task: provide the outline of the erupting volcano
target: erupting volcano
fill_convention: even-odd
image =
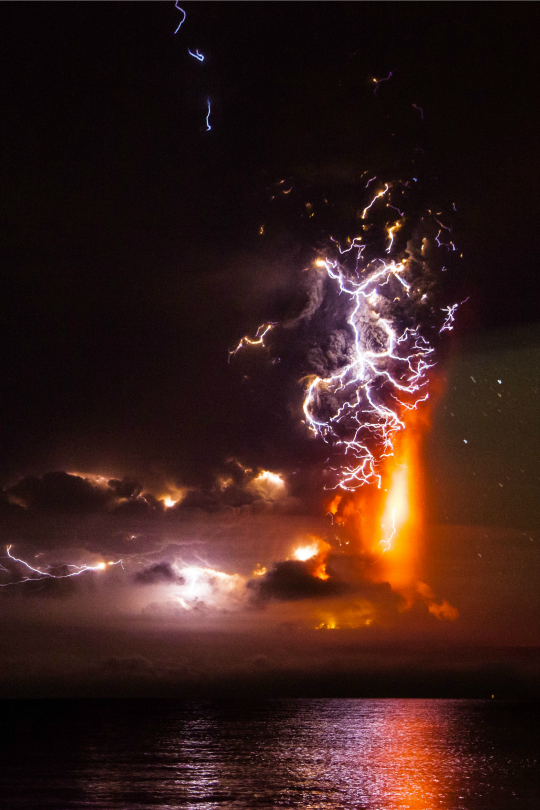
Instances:
[[[318,559],[317,568],[310,567],[313,577],[331,577],[337,558],[345,552],[359,558],[362,580],[387,583],[402,597],[407,608],[420,596],[427,601],[430,611],[440,618],[455,618],[458,612],[445,603],[437,604],[430,588],[421,581],[421,439],[428,422],[428,409],[438,344],[443,333],[452,330],[457,304],[442,307],[435,275],[443,269],[441,255],[456,251],[447,226],[429,210],[415,226],[397,209],[411,183],[383,184],[360,211],[360,233],[342,245],[330,236],[330,249],[316,257],[310,270],[311,285],[306,308],[293,320],[280,324],[269,321],[259,327],[254,337],[243,337],[230,355],[244,349],[265,347],[275,361],[284,344],[302,329],[310,349],[303,355],[304,423],[314,438],[329,445],[325,489],[338,491],[326,507],[338,532],[338,548],[330,544],[300,547],[295,553],[296,560]],[[347,577],[343,565],[338,565],[341,578]]]

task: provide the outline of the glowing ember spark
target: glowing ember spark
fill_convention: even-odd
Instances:
[[[183,15],[183,17],[174,33],[175,34],[177,34],[185,20],[187,15],[184,9],[181,8],[178,4],[178,0],[176,0],[175,4],[175,8],[180,11]]]
[[[64,568],[71,568],[76,570],[63,574],[55,574],[32,566],[24,560],[16,557],[11,552],[12,545],[8,545],[6,548],[8,558],[14,562],[18,563],[37,576],[24,576],[22,579],[11,582],[0,584],[0,587],[6,587],[31,581],[37,581],[45,579],[64,579],[80,575],[89,571],[100,571],[104,570],[109,566],[122,564],[122,560],[106,562],[100,562],[93,566],[68,564],[61,566]],[[8,571],[3,566],[1,570]]]

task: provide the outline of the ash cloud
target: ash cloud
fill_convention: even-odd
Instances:
[[[185,489],[181,484],[172,488],[178,493],[178,501],[172,506],[166,506],[167,485],[155,484],[151,493],[138,481],[128,478],[120,479],[97,475],[72,474],[62,471],[46,473],[42,476],[27,476],[0,492],[0,526],[6,544],[23,544],[36,551],[75,547],[97,553],[130,554],[142,549],[154,550],[178,539],[184,543],[188,524],[224,520],[226,525],[235,517],[242,520],[252,515],[303,515],[307,510],[300,497],[290,494],[284,476],[268,472],[259,467],[247,468],[234,459],[229,459],[217,472],[207,487]]]
[[[389,583],[373,583],[364,577],[362,562],[356,556],[332,555],[327,564],[328,579],[322,579],[316,576],[310,563],[294,560],[286,560],[275,563],[272,569],[263,576],[249,581],[247,585],[256,603],[266,603],[274,601],[289,602],[304,600],[319,600],[342,599],[365,600],[385,611],[397,612],[403,599],[391,589]]]
[[[161,562],[147,568],[142,571],[136,573],[134,577],[134,581],[139,584],[146,585],[150,585],[163,583],[170,584],[177,584],[181,585],[185,584],[185,579],[176,573],[172,565],[166,562]]]
[[[275,563],[273,569],[257,580],[251,580],[248,584],[256,599],[263,602],[272,600],[291,601],[306,599],[322,599],[345,595],[349,590],[348,584],[330,579],[323,580],[313,575],[306,563],[294,560],[287,560]]]
[[[111,493],[95,486],[87,479],[60,471],[45,473],[41,479],[35,476],[27,476],[23,478],[15,485],[9,488],[2,493],[4,499],[25,509],[42,512],[62,512],[70,514],[80,514],[100,511],[111,503]]]

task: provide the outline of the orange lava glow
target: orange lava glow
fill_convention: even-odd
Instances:
[[[413,425],[403,432],[395,457],[388,460],[387,467],[383,474],[385,496],[378,521],[378,531],[375,538],[382,555],[379,565],[381,579],[389,582],[393,589],[411,599],[416,587],[419,574],[419,552],[421,525],[420,507],[418,494],[420,477],[419,446],[420,435]]]
[[[292,555],[294,559],[304,562],[308,562],[311,575],[323,580],[329,579],[329,575],[326,570],[326,559],[329,553],[332,549],[331,545],[321,538],[314,535],[308,535],[308,543],[296,548]]]
[[[459,612],[445,600],[438,603],[431,588],[421,581],[422,535],[422,511],[421,507],[422,477],[421,448],[423,434],[428,426],[428,410],[406,412],[402,417],[407,424],[396,444],[395,454],[387,459],[381,474],[381,488],[368,484],[352,494],[336,495],[328,505],[327,512],[332,515],[333,522],[346,532],[350,549],[368,562],[366,569],[372,582],[388,582],[393,590],[404,598],[404,610],[419,599],[425,602],[430,613],[439,620],[456,620]]]

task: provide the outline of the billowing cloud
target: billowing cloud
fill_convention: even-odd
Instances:
[[[160,562],[136,573],[134,577],[135,582],[145,585],[150,585],[162,583],[176,584],[185,585],[185,579],[180,575],[177,572],[171,564],[166,562]]]
[[[330,579],[322,579],[313,575],[306,563],[298,560],[284,560],[276,563],[270,571],[255,580],[251,580],[248,585],[257,599],[262,601],[275,600],[291,601],[306,599],[322,599],[344,595],[351,588],[345,583]]]
[[[303,600],[310,600],[315,603],[320,602],[339,602],[338,613],[351,610],[347,605],[354,606],[356,611],[359,604],[368,606],[379,615],[397,614],[403,603],[402,598],[393,591],[388,582],[371,582],[365,577],[361,560],[355,556],[336,554],[328,557],[324,567],[321,571],[319,556],[307,561],[295,559],[276,562],[270,571],[248,582],[248,587],[255,602],[261,604],[272,602],[297,602]]]
[[[47,473],[41,478],[33,476],[27,476],[23,478],[15,485],[4,491],[3,496],[7,502],[18,505],[25,509],[34,511],[74,513],[87,513],[99,511],[110,504],[112,494],[105,489],[94,485],[87,479],[61,471]]]

